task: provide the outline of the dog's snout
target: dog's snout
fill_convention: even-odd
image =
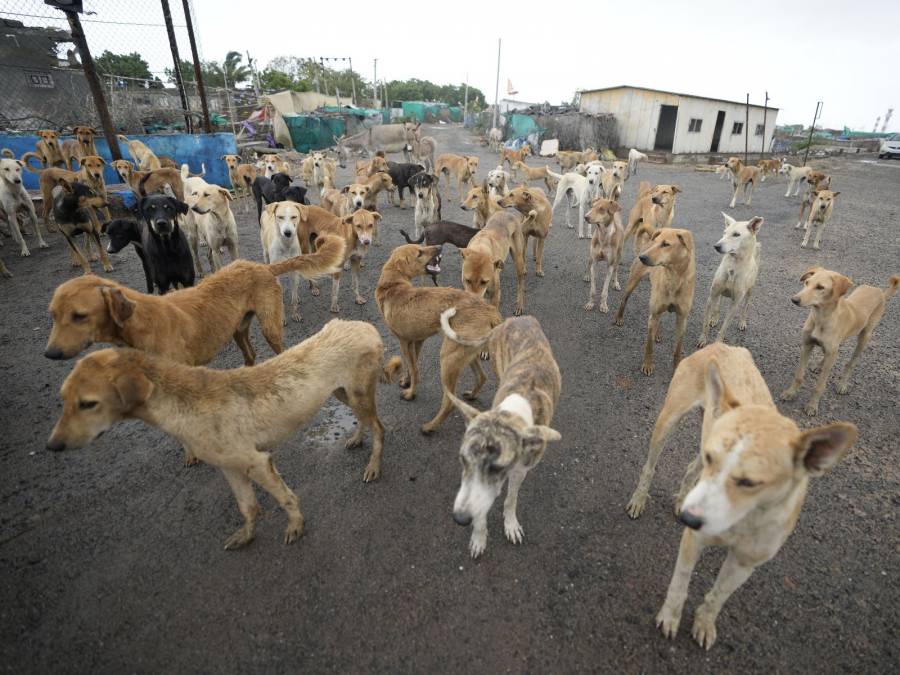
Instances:
[[[660,201],[658,197],[652,197],[651,200],[653,204],[660,205],[661,202]]]
[[[799,306],[801,301],[800,302],[800,298],[798,296],[794,296],[791,298],[791,302],[796,305]]]
[[[702,518],[691,513],[687,510],[683,510],[680,514],[679,518],[684,525],[694,530],[698,530],[703,526],[704,522]]]
[[[723,251],[723,247],[721,243],[718,243],[714,245],[714,249],[719,253],[722,253]]]
[[[22,183],[21,179],[17,178],[15,179],[14,180],[14,184],[18,184],[17,185]]]
[[[65,450],[65,442],[60,440],[54,439],[51,437],[46,444],[46,448],[51,451],[58,452]]]
[[[639,256],[639,259],[642,264],[647,265],[649,264],[649,259],[646,255],[643,255]]]
[[[64,357],[62,350],[57,347],[52,346],[48,346],[44,353],[45,357],[50,359],[57,360],[62,360]]]
[[[469,513],[453,511],[453,517],[454,521],[459,525],[464,527],[470,525],[472,521],[472,517]]]

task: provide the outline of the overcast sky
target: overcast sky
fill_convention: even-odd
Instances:
[[[378,79],[423,78],[442,84],[469,80],[493,101],[498,37],[504,40],[500,71],[502,99],[508,77],[519,92],[515,98],[534,102],[571,100],[574,90],[627,84],[742,101],[749,91],[752,102],[761,103],[767,89],[773,106],[780,108],[778,123],[810,123],[817,100],[824,100],[823,125],[868,130],[889,107],[898,107],[891,128],[900,130],[900,2],[894,0],[788,2],[768,0],[736,3],[729,0],[667,2],[662,0],[566,2],[393,2],[384,4],[374,1],[248,3],[244,0],[193,0],[204,58],[221,60],[228,49],[249,50],[262,66],[276,56],[348,56],[368,80],[373,77],[373,59],[378,58]]]

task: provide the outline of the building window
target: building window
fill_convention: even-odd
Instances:
[[[765,128],[763,124],[757,124],[755,130],[755,135],[758,136],[763,136]]]
[[[688,132],[700,132],[702,124],[702,119],[694,118],[690,119],[689,127]]]
[[[743,129],[744,123],[740,122],[734,122],[732,129],[732,135],[738,135],[743,133]]]

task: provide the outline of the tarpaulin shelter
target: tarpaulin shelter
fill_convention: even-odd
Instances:
[[[287,90],[265,95],[264,99],[268,101],[275,110],[273,125],[273,134],[276,141],[289,148],[293,143],[292,135],[284,118],[288,115],[295,115],[313,111],[324,106],[338,106],[338,99],[333,96],[327,96],[314,92],[297,92]]]

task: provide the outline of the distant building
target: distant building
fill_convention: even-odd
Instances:
[[[743,153],[745,146],[745,130],[747,110],[746,103],[623,85],[580,92],[580,113],[612,113],[617,120],[619,141],[622,147],[678,154],[685,153]],[[756,153],[769,148],[775,128],[778,109],[769,106],[764,116],[764,106],[750,104],[749,109],[749,151]]]

